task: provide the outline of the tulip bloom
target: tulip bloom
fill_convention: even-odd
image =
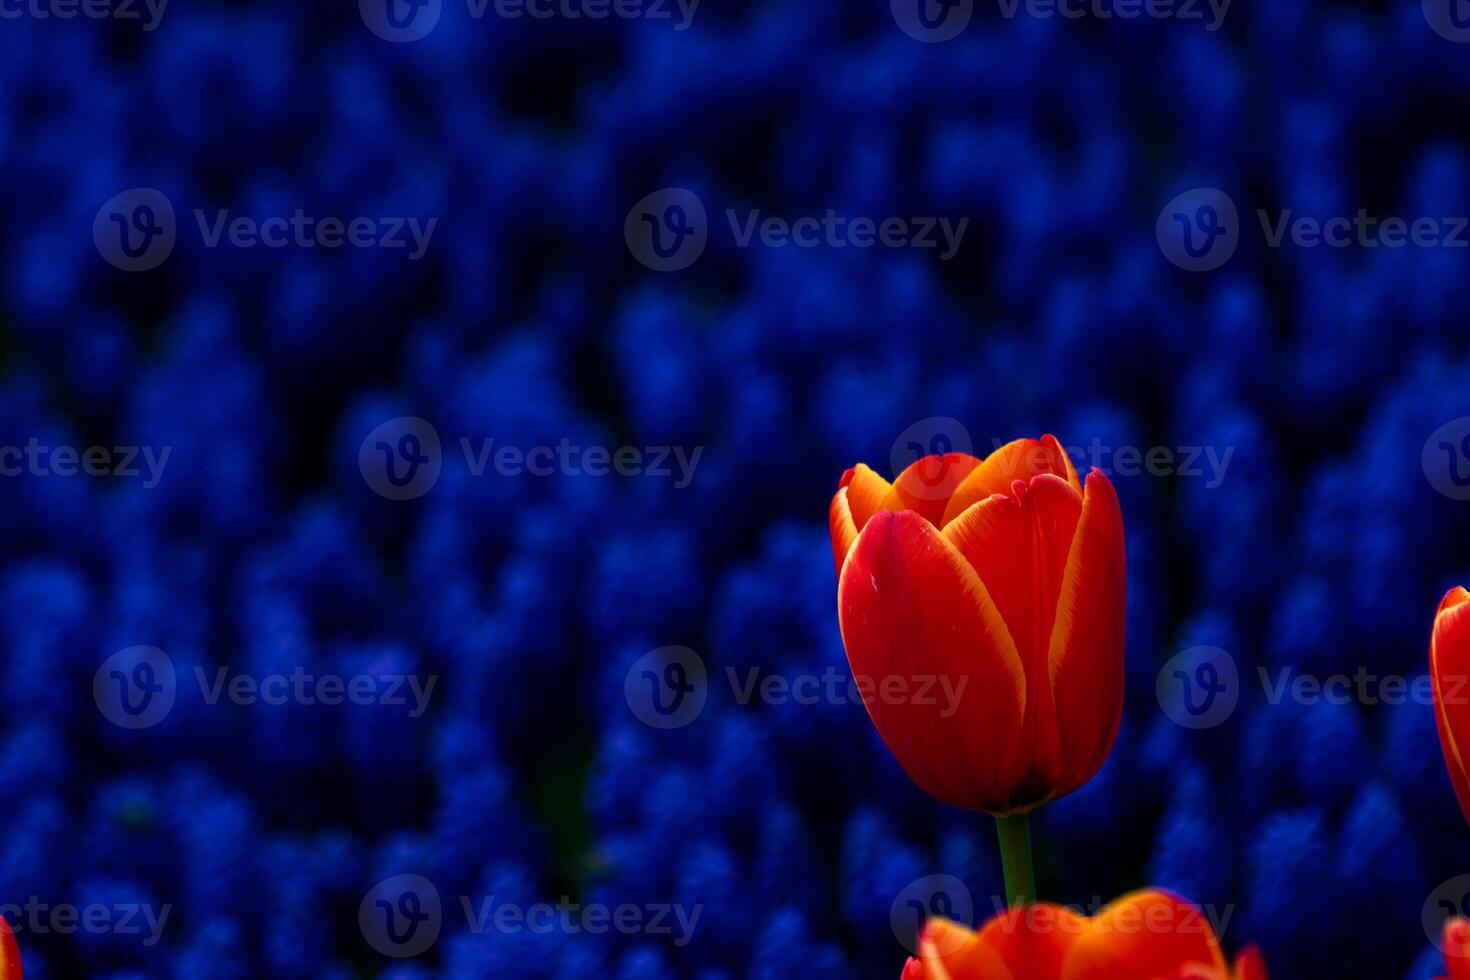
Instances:
[[[1097,771],[1110,751],[1121,719],[1126,590],[1124,536],[1118,499],[1110,482],[1095,468],[1083,484],[1057,439],[1013,441],[983,460],[959,452],[919,459],[890,484],[861,463],[845,473],[830,508],[830,529],[839,578],[839,621],[849,663],[879,735],[913,781],[932,796],[958,807],[1004,816],[1022,813],[1079,788]],[[956,704],[918,696],[927,681],[960,693]]]
[[[1083,917],[1062,906],[1046,904],[1014,908],[993,918],[977,933],[943,919],[930,919],[920,939],[920,957],[908,961],[901,980],[1268,980],[1264,960],[1256,947],[1247,948],[1231,970],[1210,922],[1198,908],[1179,897],[1163,891],[1138,891],[1115,901],[1094,918]]]
[[[22,968],[19,950],[13,935],[5,919],[0,915],[0,980],[22,980]]]
[[[1430,670],[1439,736],[1453,786],[1466,818],[1470,822],[1470,732],[1470,632],[1470,593],[1461,586],[1447,592],[1440,605],[1433,626],[1430,649]]]

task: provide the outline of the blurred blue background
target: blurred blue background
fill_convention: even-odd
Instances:
[[[1437,431],[1469,414],[1466,252],[1446,247],[1270,247],[1255,212],[1443,219],[1468,213],[1466,124],[1446,101],[1470,81],[1470,48],[1443,35],[1417,3],[1242,3],[1223,19],[1041,18],[980,2],[952,40],[911,36],[900,2],[705,3],[684,17],[478,17],[460,0],[383,11],[340,4],[174,3],[157,15],[56,18],[60,0],[9,1],[0,31],[0,445],[169,451],[158,477],[70,475],[53,451],[0,478],[0,904],[170,908],[156,944],[118,928],[19,930],[29,977],[896,977],[905,957],[890,916],[905,887],[932,874],[959,877],[983,917],[1000,888],[991,820],[938,806],[907,782],[855,703],[738,703],[725,671],[789,678],[844,670],[825,512],[842,470],[860,459],[891,475],[899,434],[928,418],[954,419],[976,447],[1051,430],[1070,446],[1232,450],[1223,478],[1117,473],[1129,545],[1129,699],[1117,748],[1096,781],[1039,814],[1035,832],[1042,895],[1090,906],[1143,884],[1170,886],[1226,915],[1226,946],[1260,941],[1276,976],[1431,977],[1435,958],[1420,914],[1438,886],[1470,871],[1470,837],[1451,793],[1428,705],[1269,703],[1256,670],[1422,675],[1431,615],[1444,588],[1466,577],[1470,508],[1422,454]],[[740,245],[725,214],[795,217],[970,219],[955,255],[924,248]],[[693,477],[476,474],[472,446],[702,447]],[[235,674],[438,679],[426,706],[208,703],[194,680]],[[437,220],[421,258],[406,248],[211,243],[199,219],[292,217]],[[459,900],[702,909],[688,942],[655,930],[472,929]],[[1239,671],[1238,707],[1212,728],[1177,725],[1155,697],[1160,667],[1198,644],[1225,649]],[[645,725],[624,684],[641,656],[671,644],[695,650],[709,677],[703,710],[678,729]],[[637,203],[665,188],[684,188],[704,207],[705,250],[671,273],[640,262]],[[442,898],[438,937],[415,958],[382,955],[371,890],[401,874],[423,876]],[[1218,188],[1236,208],[1238,248],[1205,272],[1178,268],[1168,205],[1196,188]],[[140,644],[161,650],[175,700],[148,728],[118,725],[107,658]],[[382,425],[390,460],[429,459],[418,418],[440,439],[436,483],[393,501],[372,471]],[[132,271],[111,229],[163,243]],[[174,214],[141,210],[135,187],[157,190]],[[665,198],[645,212],[672,231]]]

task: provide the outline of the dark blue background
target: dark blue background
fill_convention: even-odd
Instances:
[[[880,2],[702,3],[686,32],[668,22],[474,19],[454,0],[425,40],[395,45],[372,34],[353,4],[173,2],[153,32],[132,21],[0,21],[0,445],[171,447],[162,480],[24,474],[0,479],[0,903],[171,903],[174,912],[157,947],[120,934],[21,935],[29,977],[896,977],[905,956],[888,923],[899,890],[928,873],[960,875],[983,912],[1000,887],[991,820],[930,802],[897,770],[857,704],[735,704],[725,667],[791,676],[843,668],[825,510],[843,468],[863,459],[887,475],[896,435],[931,415],[961,420],[977,445],[1052,430],[1070,445],[1233,448],[1225,480],[1117,475],[1129,542],[1129,700],[1117,748],[1092,785],[1040,813],[1035,830],[1042,895],[1085,904],[1153,883],[1230,912],[1226,946],[1260,941],[1276,976],[1428,977],[1434,961],[1420,911],[1437,884],[1470,871],[1470,835],[1452,797],[1427,706],[1268,704],[1255,668],[1421,675],[1437,597],[1466,572],[1470,505],[1438,494],[1420,462],[1426,439],[1469,411],[1466,252],[1448,248],[1267,248],[1255,211],[1442,218],[1470,212],[1463,112],[1470,48],[1436,35],[1416,3],[1237,2],[1218,32],[1197,21],[1004,18],[988,3],[956,40],[919,44]],[[179,670],[437,675],[424,717],[375,707],[180,705],[156,728],[127,732],[99,713],[90,684],[104,658],[138,643],[162,648]],[[693,942],[677,949],[667,936],[470,934],[458,895],[704,907]],[[962,250],[946,263],[931,250],[735,247],[724,209],[775,214],[970,218]],[[237,215],[437,216],[430,250],[204,247],[193,210]],[[471,476],[459,437],[511,445],[704,446],[695,479]],[[423,958],[400,964],[374,953],[357,924],[358,905],[376,881],[408,872],[432,879],[446,900],[444,932]],[[697,649],[715,681],[701,717],[674,732],[641,725],[623,696],[625,673],[644,652],[673,643]],[[1159,667],[1193,644],[1222,646],[1241,667],[1241,707],[1219,727],[1194,732],[1170,722],[1154,696]],[[634,261],[622,232],[634,202],[670,185],[692,189],[709,209],[709,248],[689,269],[657,274]],[[399,415],[428,419],[445,442],[440,482],[414,501],[382,500],[359,474],[358,450],[372,428]],[[92,223],[109,197],[138,186],[162,190],[178,213],[178,246],[157,269],[124,273],[98,255]],[[1176,269],[1154,238],[1161,208],[1194,187],[1221,188],[1239,208],[1239,251],[1210,273]]]

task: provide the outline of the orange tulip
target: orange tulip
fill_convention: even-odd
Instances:
[[[890,484],[863,464],[846,471],[830,507],[830,528],[839,578],[839,622],[850,666],[861,690],[866,679],[868,711],[878,733],[910,777],[930,795],[958,807],[1000,815],[1020,814],[1083,786],[1110,752],[1121,718],[1126,589],[1124,536],[1118,500],[1110,481],[1094,468],[1084,486],[1058,441],[1049,435],[1009,443],[983,461],[959,452],[917,460]],[[961,694],[955,706],[916,694],[937,679]],[[913,692],[915,697],[885,696],[884,682],[899,679],[887,692]]]
[[[0,980],[22,980],[22,967],[19,949],[9,926],[4,917],[0,915]]]
[[[920,956],[907,962],[901,980],[1267,980],[1266,968],[1259,950],[1250,946],[1231,970],[1208,918],[1196,906],[1166,891],[1138,891],[1117,900],[1095,917],[1084,917],[1062,906],[1047,904],[1013,908],[995,917],[976,933],[943,919],[930,919],[920,939]]]
[[[1466,819],[1470,822],[1470,773],[1466,770],[1470,761],[1470,661],[1470,593],[1461,586],[1447,592],[1440,605],[1433,626],[1430,649],[1430,671],[1439,736],[1453,785]]]
[[[1453,918],[1446,923],[1443,934],[1442,949],[1448,976],[1440,980],[1470,980],[1470,920],[1463,918]]]

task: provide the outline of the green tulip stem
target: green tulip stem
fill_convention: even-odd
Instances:
[[[1007,899],[1010,906],[1034,904],[1037,896],[1035,885],[1028,812],[1013,815],[996,817]]]

